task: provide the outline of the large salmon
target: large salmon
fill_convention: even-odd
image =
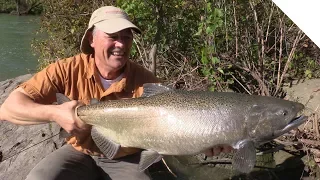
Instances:
[[[299,103],[280,99],[272,97],[258,96],[226,92],[191,91],[175,90],[159,84],[144,84],[144,95],[140,98],[117,100],[112,100],[84,106],[77,108],[77,114],[80,119],[89,124],[93,125],[92,132],[92,138],[103,153],[109,158],[113,158],[120,147],[132,147],[144,149],[141,154],[140,166],[140,170],[144,170],[153,163],[161,159],[162,155],[192,155],[200,153],[216,145],[223,144],[227,144],[238,150],[233,159],[233,166],[238,170],[242,172],[247,172],[251,171],[255,163],[255,145],[271,140],[285,133],[303,123],[308,118],[304,116],[297,117],[297,114],[304,109],[303,105]]]

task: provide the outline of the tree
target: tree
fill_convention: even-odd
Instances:
[[[157,76],[168,84],[178,88],[193,89],[208,89],[222,91],[229,87],[236,91],[257,94],[275,96],[283,96],[282,88],[285,82],[289,82],[293,79],[313,76],[319,76],[319,64],[316,60],[319,53],[306,53],[303,43],[309,40],[285,14],[270,1],[254,0],[218,0],[214,1],[182,0],[174,0],[170,1],[158,0],[149,1],[145,0],[133,0],[129,1],[121,0],[96,0],[90,1],[72,0],[52,1],[54,0],[43,1],[44,11],[41,30],[48,34],[48,39],[34,43],[35,47],[41,54],[40,68],[44,67],[53,60],[74,55],[79,52],[80,41],[89,20],[91,13],[100,6],[110,5],[119,6],[127,12],[131,18],[143,31],[143,35],[135,37],[131,58],[150,69],[154,68],[155,58],[157,66]],[[320,52],[317,48],[312,52]]]

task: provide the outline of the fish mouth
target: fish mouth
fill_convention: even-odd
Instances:
[[[308,116],[299,116],[295,118],[290,121],[284,128],[280,130],[276,130],[274,133],[274,136],[277,137],[278,137],[296,128],[305,122],[308,118]]]
[[[291,120],[285,127],[280,130],[275,130],[271,136],[263,138],[258,141],[260,143],[266,142],[276,138],[296,128],[305,122],[308,118],[308,116],[301,116],[303,115],[299,116]]]

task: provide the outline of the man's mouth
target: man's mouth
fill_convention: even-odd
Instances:
[[[125,53],[122,51],[114,51],[110,53],[114,56],[123,56]]]

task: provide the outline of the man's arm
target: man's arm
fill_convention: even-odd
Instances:
[[[81,104],[77,101],[72,101],[64,103],[60,105],[45,105],[34,102],[21,87],[14,90],[5,101],[0,108],[0,120],[6,120],[16,124],[25,125],[37,124],[46,123],[52,121],[57,123],[64,129],[69,133],[76,134],[83,129],[88,127],[76,116],[75,111],[76,107]]]
[[[10,94],[6,100],[4,102],[1,107],[0,112],[1,118],[0,120],[6,120],[16,124],[24,125],[45,123],[50,121],[51,117],[50,105],[42,105],[34,102],[27,94],[22,88],[18,88],[11,92]]]

